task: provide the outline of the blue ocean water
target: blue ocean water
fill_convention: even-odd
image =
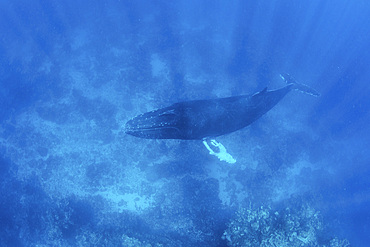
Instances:
[[[370,246],[370,126],[370,2],[364,0],[350,1],[340,0],[200,1],[128,0],[88,1],[2,0],[0,8],[0,246],[279,246]],[[293,90],[274,108],[251,125],[241,130],[216,138],[237,161],[230,165],[212,156],[200,141],[141,139],[125,134],[124,126],[127,121],[139,114],[186,100],[209,99],[255,93],[267,87],[271,90],[286,86],[279,73],[289,73],[298,81],[315,89],[322,95],[316,98]]]

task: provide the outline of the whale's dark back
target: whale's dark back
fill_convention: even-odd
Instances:
[[[180,102],[172,105],[168,107],[145,113],[134,118],[126,123],[126,133],[138,137],[150,139],[173,139],[196,140],[210,137],[214,137],[230,133],[245,127],[251,124],[272,108],[291,90],[292,83],[280,89],[271,91],[264,90],[253,95],[247,95],[208,100],[200,100]]]

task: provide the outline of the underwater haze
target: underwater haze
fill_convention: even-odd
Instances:
[[[370,2],[366,0],[347,1],[343,0],[234,0],[181,0],[177,1],[155,0],[64,0],[1,0],[0,8],[0,246],[119,246],[128,247],[259,246],[328,247],[369,246],[370,238]],[[201,140],[163,140],[138,138],[125,133],[125,123],[137,115],[183,101],[254,94],[264,89],[273,90],[286,86],[280,75],[288,72],[297,82],[305,84],[319,92],[321,96],[315,97],[293,90],[272,109],[248,127],[215,138],[237,162],[231,164],[218,159],[205,148]]]

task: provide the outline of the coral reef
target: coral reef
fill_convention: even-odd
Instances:
[[[284,247],[346,247],[351,246],[347,240],[340,240],[337,238],[322,238],[324,230],[323,223],[320,213],[307,205],[303,205],[297,208],[285,208],[280,210],[274,211],[269,207],[262,206],[255,209],[248,209],[242,208],[237,211],[236,216],[228,225],[227,229],[222,237],[227,241],[228,246],[237,246]]]

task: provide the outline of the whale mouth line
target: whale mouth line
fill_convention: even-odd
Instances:
[[[167,126],[161,126],[159,127],[140,127],[130,128],[126,128],[125,130],[126,134],[128,132],[136,132],[149,131],[153,131],[167,129],[174,129],[178,131],[179,131],[179,129],[175,127]]]

